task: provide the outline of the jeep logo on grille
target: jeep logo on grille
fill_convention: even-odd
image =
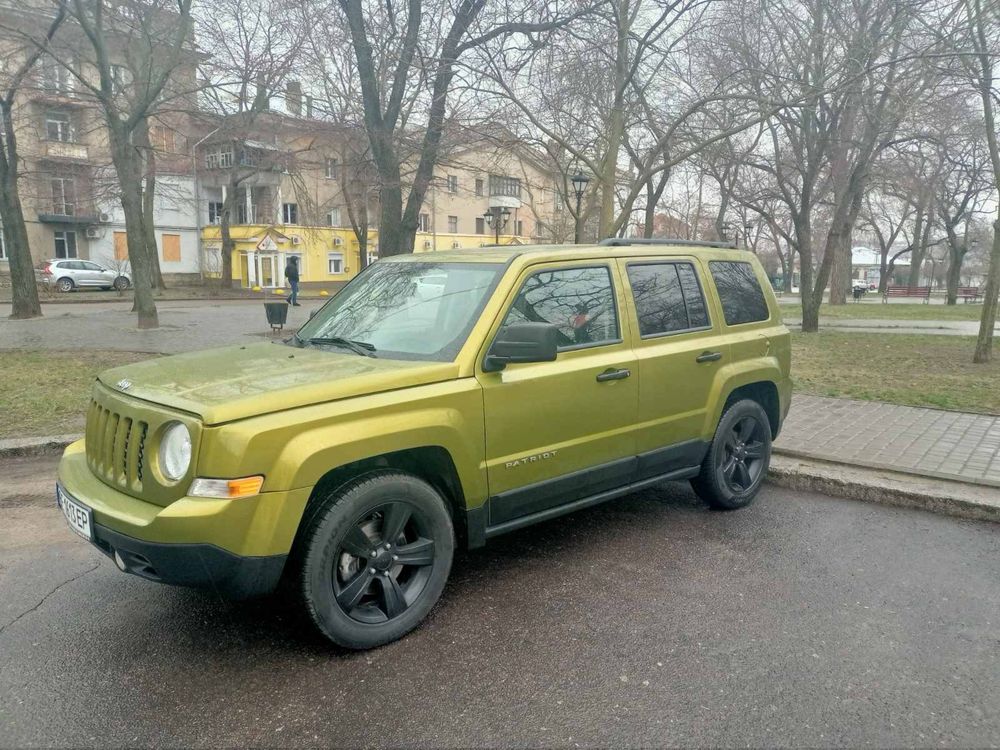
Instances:
[[[117,388],[122,391],[125,391],[132,387],[132,382],[127,379],[122,379],[117,382],[116,385]]]

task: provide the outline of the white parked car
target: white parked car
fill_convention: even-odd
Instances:
[[[57,289],[61,292],[70,292],[79,288],[96,287],[104,289],[115,289],[121,291],[129,288],[131,281],[129,274],[124,271],[109,269],[95,262],[78,259],[52,259],[43,262],[36,267],[35,274],[37,282]]]

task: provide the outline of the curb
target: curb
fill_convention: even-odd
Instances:
[[[0,459],[7,458],[58,455],[70,444],[83,437],[83,435],[58,435],[21,439],[12,439],[0,440]]]
[[[813,491],[836,497],[899,507],[912,508],[954,517],[982,521],[1000,522],[1000,493],[993,487],[824,461],[818,459],[794,457],[774,452],[767,481],[779,486],[796,490]]]

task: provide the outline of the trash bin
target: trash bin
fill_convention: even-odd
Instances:
[[[288,307],[287,302],[282,301],[280,302],[264,302],[267,321],[273,331],[280,331],[287,321]]]

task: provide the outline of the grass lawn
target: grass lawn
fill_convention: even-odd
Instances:
[[[849,301],[846,305],[834,306],[824,303],[820,310],[820,319],[881,319],[904,320],[963,320],[976,321],[980,320],[983,308],[981,304],[966,304],[961,302],[953,306],[915,303],[883,304],[879,301],[871,301],[855,303]],[[801,306],[797,304],[781,304],[782,317],[786,320],[801,320]]]
[[[793,357],[792,372],[796,391],[810,394],[851,398],[992,414],[1000,414],[1000,356],[988,365],[974,365],[971,361],[975,343],[975,338],[953,336],[832,332],[821,332],[814,334],[793,333]],[[993,351],[1000,355],[1000,346]]]
[[[28,437],[82,432],[92,383],[98,373],[113,366],[149,359],[152,355],[145,353],[106,351],[40,351],[5,350],[0,353],[0,381],[5,385],[0,391],[0,438]]]

